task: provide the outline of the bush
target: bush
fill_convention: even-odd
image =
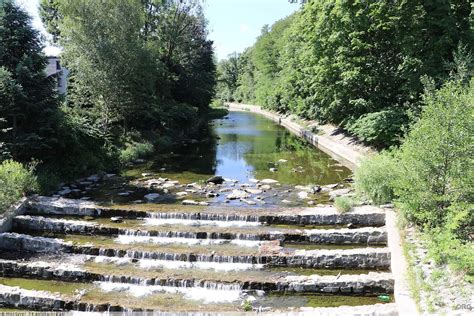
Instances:
[[[428,244],[428,255],[432,258],[439,264],[450,264],[455,270],[462,271],[467,274],[468,278],[474,279],[474,249],[470,243],[462,240],[467,240],[466,231],[466,227],[470,231],[473,226],[473,205],[463,204],[457,204],[449,207],[446,223],[443,227],[430,228],[426,233]]]
[[[121,150],[120,154],[119,159],[122,164],[126,164],[132,162],[137,159],[139,158],[143,158],[149,155],[154,152],[154,147],[151,143],[147,142],[140,143],[136,142],[132,142],[127,144],[125,149]]]
[[[38,190],[37,180],[34,174],[35,164],[31,164],[26,166],[12,160],[5,160],[0,165],[0,212],[4,212],[7,208],[19,200],[23,196]]]
[[[379,148],[389,147],[400,143],[400,139],[402,135],[402,126],[407,123],[408,120],[406,115],[402,111],[386,110],[370,113],[363,115],[353,122],[347,125],[347,129],[365,143],[373,145]]]
[[[362,197],[372,200],[373,203],[378,205],[391,202],[395,198],[394,189],[394,184],[398,176],[398,170],[397,163],[393,155],[388,152],[383,152],[369,159],[365,160],[355,172],[355,186],[357,194]]]
[[[335,206],[339,212],[344,213],[348,212],[352,209],[354,205],[354,201],[350,198],[348,197],[343,196],[335,198],[334,203]]]
[[[401,172],[395,184],[395,190],[399,203],[409,220],[421,226],[435,227],[444,225],[449,214],[448,209],[453,205],[461,203],[472,203],[474,196],[474,188],[473,184],[474,174],[473,146],[474,126],[472,119],[474,115],[474,80],[466,88],[460,80],[451,80],[446,83],[437,91],[429,84],[424,97],[424,107],[419,121],[415,123],[397,154]]]

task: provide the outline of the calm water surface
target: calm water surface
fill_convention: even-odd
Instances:
[[[262,116],[247,112],[232,112],[224,119],[213,121],[208,130],[203,133],[203,140],[197,143],[185,145],[174,149],[173,154],[157,156],[151,164],[129,170],[125,173],[131,175],[142,170],[153,171],[163,176],[188,182],[204,180],[213,175],[220,175],[226,178],[235,179],[244,183],[253,178],[259,179],[270,178],[278,180],[282,184],[295,185],[316,184],[325,185],[339,182],[351,174],[350,170],[344,167],[324,153],[305,141],[300,139],[272,121]],[[270,168],[278,168],[274,173]],[[166,167],[165,172],[159,170]],[[278,162],[282,160],[287,160],[287,162]]]

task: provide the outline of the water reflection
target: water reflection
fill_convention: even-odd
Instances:
[[[289,185],[302,184],[327,184],[339,182],[349,175],[350,171],[313,146],[293,135],[284,128],[259,115],[246,112],[231,112],[226,118],[212,122],[208,128],[202,131],[198,141],[193,141],[176,147],[171,154],[157,156],[151,165],[144,166],[142,171],[151,171],[170,178],[179,180],[183,183],[203,180],[215,174],[245,182],[253,178],[272,178]],[[277,168],[273,173],[269,168]]]

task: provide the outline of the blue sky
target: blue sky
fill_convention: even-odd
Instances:
[[[272,24],[278,20],[288,16],[299,8],[299,4],[291,4],[286,0],[205,0],[205,14],[209,22],[210,38],[214,43],[216,54],[219,59],[226,58],[231,52],[241,52],[247,47],[251,46],[255,41],[260,32],[263,25],[268,24]],[[41,22],[38,15],[38,4],[39,0],[16,0],[16,2],[22,5],[33,17],[33,25],[44,32]],[[59,49],[50,46],[45,49],[46,54],[57,54]]]

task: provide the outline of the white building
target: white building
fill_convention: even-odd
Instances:
[[[60,58],[56,56],[47,56],[48,62],[46,68],[46,72],[48,77],[52,76],[55,78],[56,88],[59,94],[65,95],[67,91],[67,78],[70,72],[66,68],[62,67],[60,62]]]

